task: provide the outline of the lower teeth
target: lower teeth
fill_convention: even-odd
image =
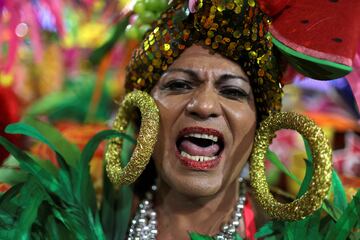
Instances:
[[[181,151],[181,156],[185,157],[191,160],[201,162],[215,160],[216,158],[216,156],[209,157],[207,156],[193,156],[183,151]]]

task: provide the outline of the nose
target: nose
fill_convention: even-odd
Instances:
[[[206,89],[199,88],[198,90],[193,93],[192,97],[186,106],[186,112],[190,115],[197,118],[202,119],[214,118],[218,117],[221,113],[221,109],[218,97],[214,90],[209,88],[204,88]]]

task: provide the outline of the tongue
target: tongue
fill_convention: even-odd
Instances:
[[[220,148],[218,144],[213,144],[207,147],[202,147],[195,144],[188,140],[183,140],[180,145],[181,150],[182,150],[193,156],[206,156],[210,157],[216,155]]]

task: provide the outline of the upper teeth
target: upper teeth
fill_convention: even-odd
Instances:
[[[184,136],[185,137],[192,137],[197,138],[208,139],[213,141],[216,142],[218,141],[218,137],[213,135],[203,134],[193,133],[191,133]]]

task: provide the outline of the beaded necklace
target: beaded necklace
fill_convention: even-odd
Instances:
[[[136,215],[132,220],[128,235],[128,240],[140,240],[144,239],[151,240],[155,240],[158,232],[157,227],[157,215],[153,207],[153,193],[157,190],[157,186],[152,186],[152,192],[146,193],[146,198],[139,204]],[[237,227],[240,225],[240,221],[243,217],[243,210],[245,205],[246,195],[246,191],[244,181],[240,178],[240,195],[236,205],[230,221],[222,226],[221,231],[214,236],[213,235],[214,239],[221,240],[230,240],[235,239]]]

